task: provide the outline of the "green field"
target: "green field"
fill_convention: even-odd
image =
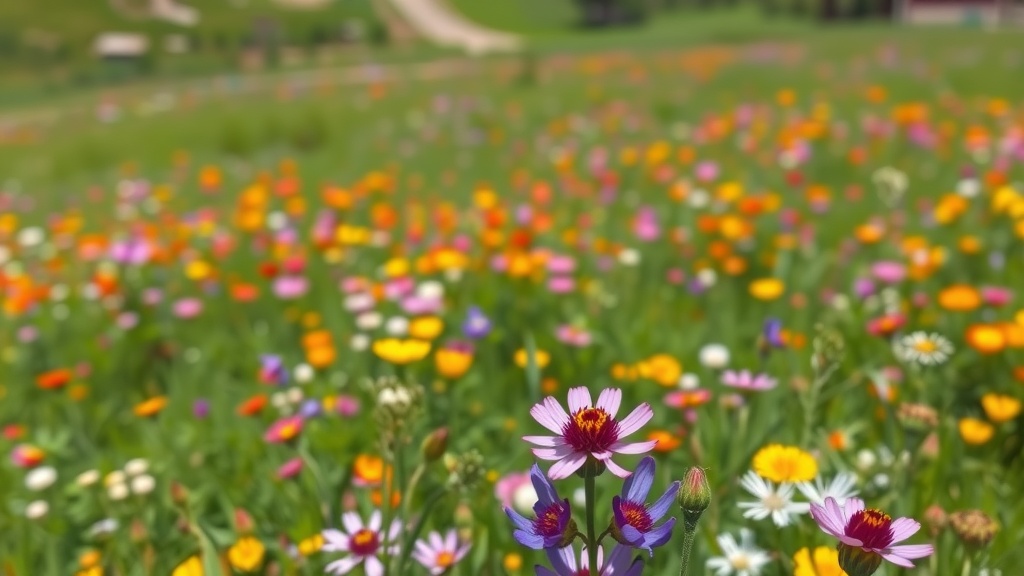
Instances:
[[[1013,32],[901,29],[878,25],[816,29],[796,21],[760,22],[754,11],[667,15],[642,28],[584,34],[564,31],[569,12],[540,3],[455,3],[482,24],[532,33],[528,55],[470,59],[439,52],[371,54],[383,69],[354,64],[244,76],[167,80],[49,96],[4,109],[0,132],[0,521],[0,573],[22,576],[317,574],[344,556],[387,565],[387,576],[430,573],[430,563],[383,552],[380,526],[363,534],[343,512],[398,519],[411,529],[397,533],[405,550],[429,532],[453,530],[472,547],[465,557],[436,555],[434,568],[451,575],[521,576],[553,562],[520,544],[502,504],[528,515],[536,498],[522,474],[566,447],[596,455],[635,407],[648,402],[654,416],[624,442],[655,440],[656,471],[649,503],[698,466],[709,478],[711,503],[697,524],[690,574],[719,574],[838,576],[837,541],[804,510],[782,510],[784,504],[818,503],[795,486],[847,476],[874,516],[857,513],[859,535],[888,550],[892,518],[911,517],[924,525],[908,542],[935,546],[910,574],[1011,574],[1024,563],[1024,509],[1016,495],[1024,480],[1024,327],[1019,288],[1024,280],[1024,111],[1023,47]],[[629,539],[611,509],[622,484],[609,464],[603,475],[555,479],[558,496],[571,499],[578,535],[559,531],[580,553],[580,539]],[[555,433],[534,404],[577,402],[577,387],[622,389],[621,410],[581,404],[561,432],[575,439],[535,453],[521,438]],[[673,505],[674,535],[650,556],[631,540],[648,576],[678,575],[686,512]],[[762,391],[735,382],[742,369],[772,380]],[[730,557],[729,541],[743,530],[757,543]],[[334,530],[345,530],[345,552],[320,548]],[[881,576],[905,573],[869,550]],[[490,319],[489,331],[467,322],[476,309]],[[616,453],[614,462],[634,471],[640,458]],[[750,490],[750,479],[770,482],[767,495]],[[600,470],[594,455],[581,470]]]

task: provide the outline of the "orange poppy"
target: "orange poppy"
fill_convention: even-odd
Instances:
[[[678,436],[666,430],[654,430],[649,433],[647,439],[652,440],[657,442],[653,450],[660,453],[668,453],[673,451],[682,445],[682,439]]]
[[[268,399],[266,395],[262,394],[258,394],[249,398],[239,405],[237,409],[237,413],[242,416],[253,416],[260,413],[265,406]]]
[[[73,376],[71,370],[65,369],[56,369],[41,374],[36,377],[37,386],[42,389],[57,389],[62,387],[68,383]]]
[[[165,408],[168,401],[167,396],[157,396],[136,404],[132,411],[139,417],[148,417],[156,415]]]
[[[979,292],[974,288],[968,285],[961,284],[948,287],[942,290],[938,295],[937,299],[939,306],[948,311],[952,311],[965,312],[974,310],[981,306],[982,300]]]

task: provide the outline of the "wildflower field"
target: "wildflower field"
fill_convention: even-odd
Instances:
[[[441,574],[836,576],[845,574],[1019,575],[1024,565],[1024,415],[1024,303],[1016,297],[1024,274],[1024,48],[1013,36],[972,33],[863,37],[846,32],[792,42],[538,58],[534,63],[487,59],[438,78],[396,77],[368,69],[363,82],[333,83],[329,72],[257,83],[219,81],[156,95],[139,91],[69,103],[46,120],[7,128],[0,146],[0,484],[0,575]]]

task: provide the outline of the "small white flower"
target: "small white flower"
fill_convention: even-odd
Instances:
[[[77,477],[75,481],[78,486],[83,488],[91,486],[97,483],[100,479],[100,474],[98,470],[92,469],[80,473]]]
[[[877,456],[870,449],[862,449],[857,453],[856,460],[856,464],[857,468],[863,471],[874,467],[877,462]]]
[[[270,400],[272,405],[279,410],[283,410],[289,407],[289,401],[287,395],[282,391],[278,391],[271,395]]]
[[[377,403],[382,406],[391,406],[398,403],[398,397],[393,388],[385,388],[378,393]]]
[[[572,497],[572,501],[573,505],[578,507],[585,510],[586,504],[586,497],[585,490],[582,486],[573,491]]]
[[[856,482],[856,476],[847,472],[840,472],[831,481],[826,483],[819,477],[815,479],[813,484],[809,482],[802,482],[796,485],[798,489],[812,504],[824,505],[824,501],[830,497],[836,500],[840,507],[845,505],[846,500],[857,495]]]
[[[705,268],[696,273],[696,277],[699,283],[706,288],[712,287],[717,281],[717,274],[713,269]]]
[[[924,365],[936,365],[944,363],[954,353],[954,348],[951,342],[940,334],[917,331],[895,339],[893,343],[893,351],[898,360],[907,363],[914,363]]]
[[[373,330],[381,326],[383,319],[381,313],[374,311],[369,311],[360,314],[356,317],[355,324],[361,330]]]
[[[43,500],[38,500],[31,502],[26,506],[25,513],[26,518],[33,520],[41,519],[47,515],[49,511],[49,506],[47,502]]]
[[[270,230],[279,231],[285,228],[288,224],[288,216],[282,212],[278,211],[273,211],[267,215],[267,225]]]
[[[152,492],[155,487],[155,479],[151,476],[147,474],[142,474],[132,479],[130,487],[131,487],[131,492],[137,495],[146,495]]]
[[[809,512],[810,504],[794,502],[792,498],[795,490],[793,484],[783,483],[777,487],[771,482],[761,477],[753,471],[748,471],[741,480],[741,486],[759,500],[754,502],[740,502],[738,506],[745,510],[744,517],[760,520],[770,517],[776,526],[785,527],[792,523],[792,516]]]
[[[296,382],[300,384],[304,384],[312,381],[315,376],[315,371],[312,366],[305,363],[299,363],[293,370],[293,375]]]
[[[626,266],[635,266],[640,262],[641,256],[639,251],[631,248],[627,248],[619,251],[618,258],[620,263]]]
[[[25,480],[25,484],[28,489],[32,491],[41,491],[46,489],[53,485],[57,479],[57,474],[56,469],[50,466],[40,466],[29,471],[26,475]]]
[[[702,347],[699,352],[699,360],[702,366],[712,369],[720,369],[724,368],[728,365],[730,358],[729,350],[726,346],[716,343],[712,343]]]
[[[345,298],[344,305],[345,309],[350,312],[362,312],[371,309],[375,304],[375,299],[371,294],[365,293],[357,293],[349,295]]]
[[[714,572],[715,576],[758,576],[763,568],[772,560],[766,552],[755,545],[753,532],[746,528],[740,528],[740,540],[739,544],[731,534],[721,534],[716,538],[723,556],[713,557],[707,560],[706,567]]]
[[[303,400],[304,396],[302,389],[293,387],[293,388],[288,389],[286,393],[288,402],[292,404],[298,404]]]
[[[27,227],[19,231],[16,237],[16,240],[19,245],[24,248],[29,248],[34,247],[42,243],[45,239],[45,233],[43,229],[39,227]]]
[[[369,348],[371,341],[369,335],[357,333],[351,336],[350,341],[350,346],[352,350],[358,352],[367,350]]]
[[[966,178],[959,181],[957,185],[957,193],[961,196],[967,198],[974,198],[980,193],[981,189],[979,181],[973,178]]]
[[[850,309],[850,301],[849,297],[844,294],[837,294],[832,297],[831,301],[831,305],[833,309],[839,312],[844,312]]]
[[[137,458],[128,461],[124,466],[123,469],[128,476],[137,476],[148,471],[149,465],[147,460],[141,458]]]
[[[872,479],[872,483],[877,487],[883,489],[888,488],[890,483],[890,479],[888,475],[884,473],[877,473]]]
[[[416,293],[420,298],[432,300],[438,300],[444,297],[444,286],[442,283],[435,280],[428,280],[419,284],[416,289]]]
[[[108,487],[117,484],[121,484],[125,482],[127,478],[124,472],[120,470],[116,470],[107,474],[104,478],[104,485]]]
[[[107,488],[108,495],[111,500],[118,501],[125,499],[129,494],[129,490],[128,485],[122,482],[109,485]]]
[[[678,383],[678,387],[683,390],[692,390],[698,388],[700,384],[699,377],[695,374],[689,373],[682,374]]]
[[[89,536],[94,538],[101,537],[114,533],[118,528],[119,524],[117,520],[113,518],[106,518],[96,522],[87,529],[87,533]]]
[[[403,336],[408,332],[409,321],[404,317],[396,316],[388,319],[385,325],[385,330],[389,335],[396,336]]]
[[[518,511],[525,514],[531,512],[534,505],[539,501],[539,496],[531,483],[527,482],[518,487],[512,496],[512,500],[513,508]]]
[[[691,190],[687,197],[687,201],[691,208],[698,209],[698,210],[707,207],[710,202],[710,197],[709,193],[702,189],[697,189]]]

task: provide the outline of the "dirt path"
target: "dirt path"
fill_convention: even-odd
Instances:
[[[436,44],[461,48],[471,54],[516,51],[523,43],[518,36],[483,27],[463,17],[441,0],[390,0],[391,5],[422,37]]]

